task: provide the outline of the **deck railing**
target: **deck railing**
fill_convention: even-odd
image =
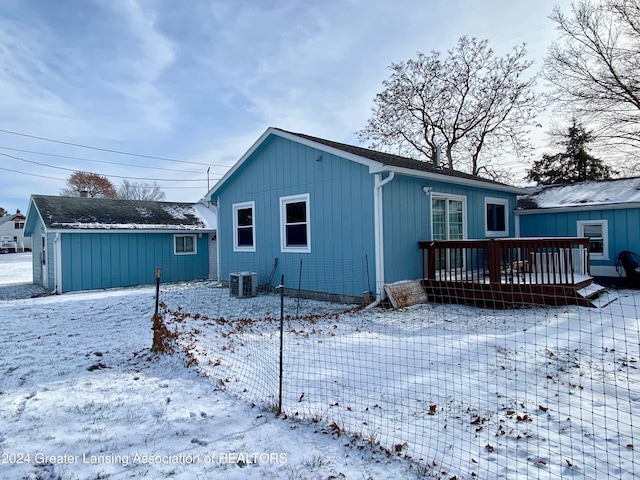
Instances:
[[[484,240],[424,241],[418,242],[422,252],[422,275],[424,279],[476,283],[502,283],[548,285],[575,285],[589,277],[589,240],[585,238],[513,238]]]

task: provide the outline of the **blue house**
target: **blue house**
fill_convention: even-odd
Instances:
[[[162,282],[168,282],[215,278],[216,270],[216,220],[214,212],[200,204],[34,195],[30,199],[25,225],[25,236],[32,237],[33,253],[33,282],[57,293],[84,290],[151,284],[155,283],[156,268],[161,267]]]
[[[518,194],[524,194],[525,190],[432,165],[428,163],[270,127],[211,190],[206,198],[217,207],[219,224],[218,239],[219,278],[226,281],[233,272],[251,271],[256,273],[260,285],[273,287],[279,284],[283,274],[288,288],[358,299],[371,293],[380,299],[384,294],[383,285],[399,281],[422,278],[420,241],[429,240],[483,239],[515,236],[514,212]]]
[[[624,272],[616,270],[616,257],[621,251],[630,250],[640,254],[640,178],[625,178],[616,180],[583,182],[574,184],[537,187],[527,195],[520,197],[515,217],[519,236],[524,237],[558,236],[563,237],[589,237],[590,249],[590,273],[601,285],[621,284],[620,275],[624,276]]]

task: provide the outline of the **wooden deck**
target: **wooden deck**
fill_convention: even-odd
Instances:
[[[573,304],[592,306],[591,302],[578,292],[593,282],[589,272],[589,240],[585,238],[515,238],[489,240],[430,241],[418,242],[422,252],[422,282],[430,301],[449,303],[466,303],[495,308],[540,304],[555,306]]]

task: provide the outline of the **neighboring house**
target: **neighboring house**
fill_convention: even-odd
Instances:
[[[617,254],[627,249],[640,254],[640,178],[625,178],[605,181],[591,181],[572,184],[535,187],[530,194],[520,197],[516,214],[516,223],[521,237],[540,237],[544,236],[567,237],[586,237],[590,239],[590,251],[591,275],[600,283],[605,285],[621,283],[620,275],[615,266]]]
[[[8,250],[12,252],[21,252],[31,250],[31,239],[24,237],[25,216],[18,210],[14,215],[6,215],[0,218],[0,239],[1,237],[4,245],[5,240],[9,246]]]
[[[161,267],[162,282],[184,281],[213,278],[217,269],[215,253],[216,225],[215,213],[202,204],[33,195],[30,200],[25,225],[25,235],[33,238],[33,281],[57,293],[73,291],[150,284],[155,283],[156,268]]]
[[[513,212],[518,194],[524,194],[525,190],[443,168],[424,162],[273,128],[269,128],[212,189],[205,198],[217,206],[219,225],[218,238],[219,278],[226,281],[231,273],[245,271],[257,272],[259,284],[276,287],[285,274],[285,286],[301,290],[358,298],[371,292],[381,299],[384,284],[422,277],[420,241],[507,237],[515,234]]]

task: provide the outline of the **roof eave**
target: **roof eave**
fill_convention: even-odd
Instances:
[[[23,233],[24,237],[32,237],[33,232],[29,229],[34,223],[35,221],[32,222],[30,219],[35,211],[35,212],[46,230],[47,226],[40,212],[34,199],[34,195],[31,195],[30,198],[26,216],[25,221],[25,227]]]
[[[393,171],[400,174],[439,181],[488,189],[523,195],[531,193],[527,190],[522,188],[496,183],[491,183],[480,180],[467,179],[433,172],[427,172],[408,168],[386,165],[384,163],[373,160],[293,134],[270,126],[261,136],[218,182],[214,186],[207,194],[205,198],[210,199],[235,173],[272,134],[318,150],[347,159],[368,167],[371,174],[380,173],[384,171]]]
[[[137,233],[147,233],[180,234],[192,234],[215,233],[216,229],[208,227],[206,228],[112,228],[68,227],[52,227],[46,229],[47,233]]]
[[[530,193],[526,189],[522,188],[498,183],[486,182],[481,180],[477,180],[469,178],[464,178],[452,176],[435,172],[429,172],[394,166],[384,166],[384,171],[393,171],[399,174],[421,178],[429,179],[437,181],[486,189],[495,190],[516,194],[526,194]]]
[[[514,214],[518,215],[541,214],[548,213],[560,213],[580,211],[607,210],[614,210],[631,209],[636,208],[640,209],[640,202],[629,202],[627,203],[612,203],[602,204],[580,205],[536,208],[532,209],[516,209]]]
[[[210,199],[235,173],[272,134],[306,146],[356,162],[369,167],[370,173],[378,173],[382,171],[383,164],[321,143],[313,141],[279,129],[274,127],[269,127],[236,163],[231,168],[212,188],[207,194],[205,198]]]

